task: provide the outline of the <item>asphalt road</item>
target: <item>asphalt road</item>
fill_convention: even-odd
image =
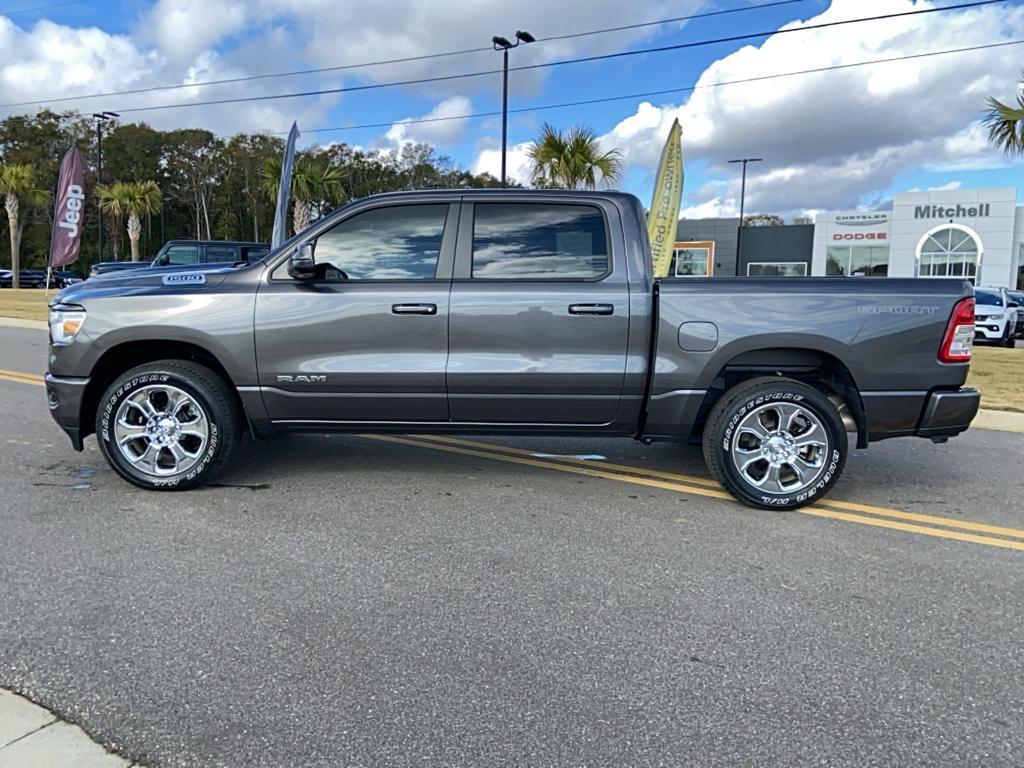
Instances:
[[[516,765],[940,765],[1019,766],[1024,759],[1024,551],[996,544],[1024,537],[983,527],[1024,528],[1024,435],[975,430],[942,447],[919,440],[895,440],[852,455],[830,516],[750,511],[714,494],[695,448],[619,441],[492,440],[522,453],[458,443],[413,444],[356,437],[289,437],[244,447],[242,460],[219,486],[185,494],[144,493],[127,486],[105,467],[92,441],[77,455],[48,417],[41,386],[0,379],[0,683],[46,705],[132,758],[159,766]],[[39,372],[45,363],[44,333],[0,329],[0,369]],[[905,514],[943,517],[974,541],[938,536],[951,525]],[[533,454],[601,454],[575,462]],[[613,463],[637,468],[582,475]]]

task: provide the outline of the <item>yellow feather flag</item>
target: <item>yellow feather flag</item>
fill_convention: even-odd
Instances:
[[[674,120],[661,156],[648,221],[648,230],[652,251],[654,276],[659,277],[667,276],[670,268],[677,228],[684,174],[682,161],[681,130],[678,120]]]

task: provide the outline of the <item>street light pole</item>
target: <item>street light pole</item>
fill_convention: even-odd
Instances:
[[[102,127],[105,122],[113,118],[119,117],[119,114],[107,111],[99,113],[94,113],[92,116],[96,122],[97,142],[97,188],[102,182]],[[102,261],[103,233],[102,209],[97,195],[98,248],[98,259]]]
[[[516,40],[514,44],[501,36],[493,36],[492,41],[495,50],[503,50],[503,91],[502,114],[502,139],[501,162],[501,184],[503,188],[507,185],[506,159],[507,151],[507,125],[508,103],[508,72],[509,50],[518,46],[522,43],[530,43],[535,42],[535,38],[528,32],[519,30],[515,33]]]
[[[762,162],[763,158],[745,158],[729,160],[729,163],[742,163],[741,186],[740,209],[740,215],[739,226],[737,236],[737,275],[739,270],[741,254],[742,234],[744,224],[745,191],[747,168],[748,163],[755,162]]]

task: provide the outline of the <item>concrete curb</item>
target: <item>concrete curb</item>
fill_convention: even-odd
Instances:
[[[1024,433],[1024,413],[986,409],[982,408],[978,413],[971,425],[971,429],[982,429]]]
[[[62,721],[51,712],[10,691],[0,689],[0,768],[24,768],[28,766],[44,766],[48,768],[131,768],[134,764],[109,751],[93,740],[79,727]]]
[[[37,330],[48,330],[48,326],[47,322],[43,321],[22,319],[16,318],[0,317],[0,327],[8,327]]]

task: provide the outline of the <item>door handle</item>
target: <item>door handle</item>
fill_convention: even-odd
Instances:
[[[570,305],[568,309],[569,314],[578,315],[612,315],[614,312],[614,306],[610,304],[593,303],[595,304],[576,304]]]
[[[437,315],[437,304],[394,304],[391,309],[392,313],[398,315],[410,315],[414,314],[421,315]]]

